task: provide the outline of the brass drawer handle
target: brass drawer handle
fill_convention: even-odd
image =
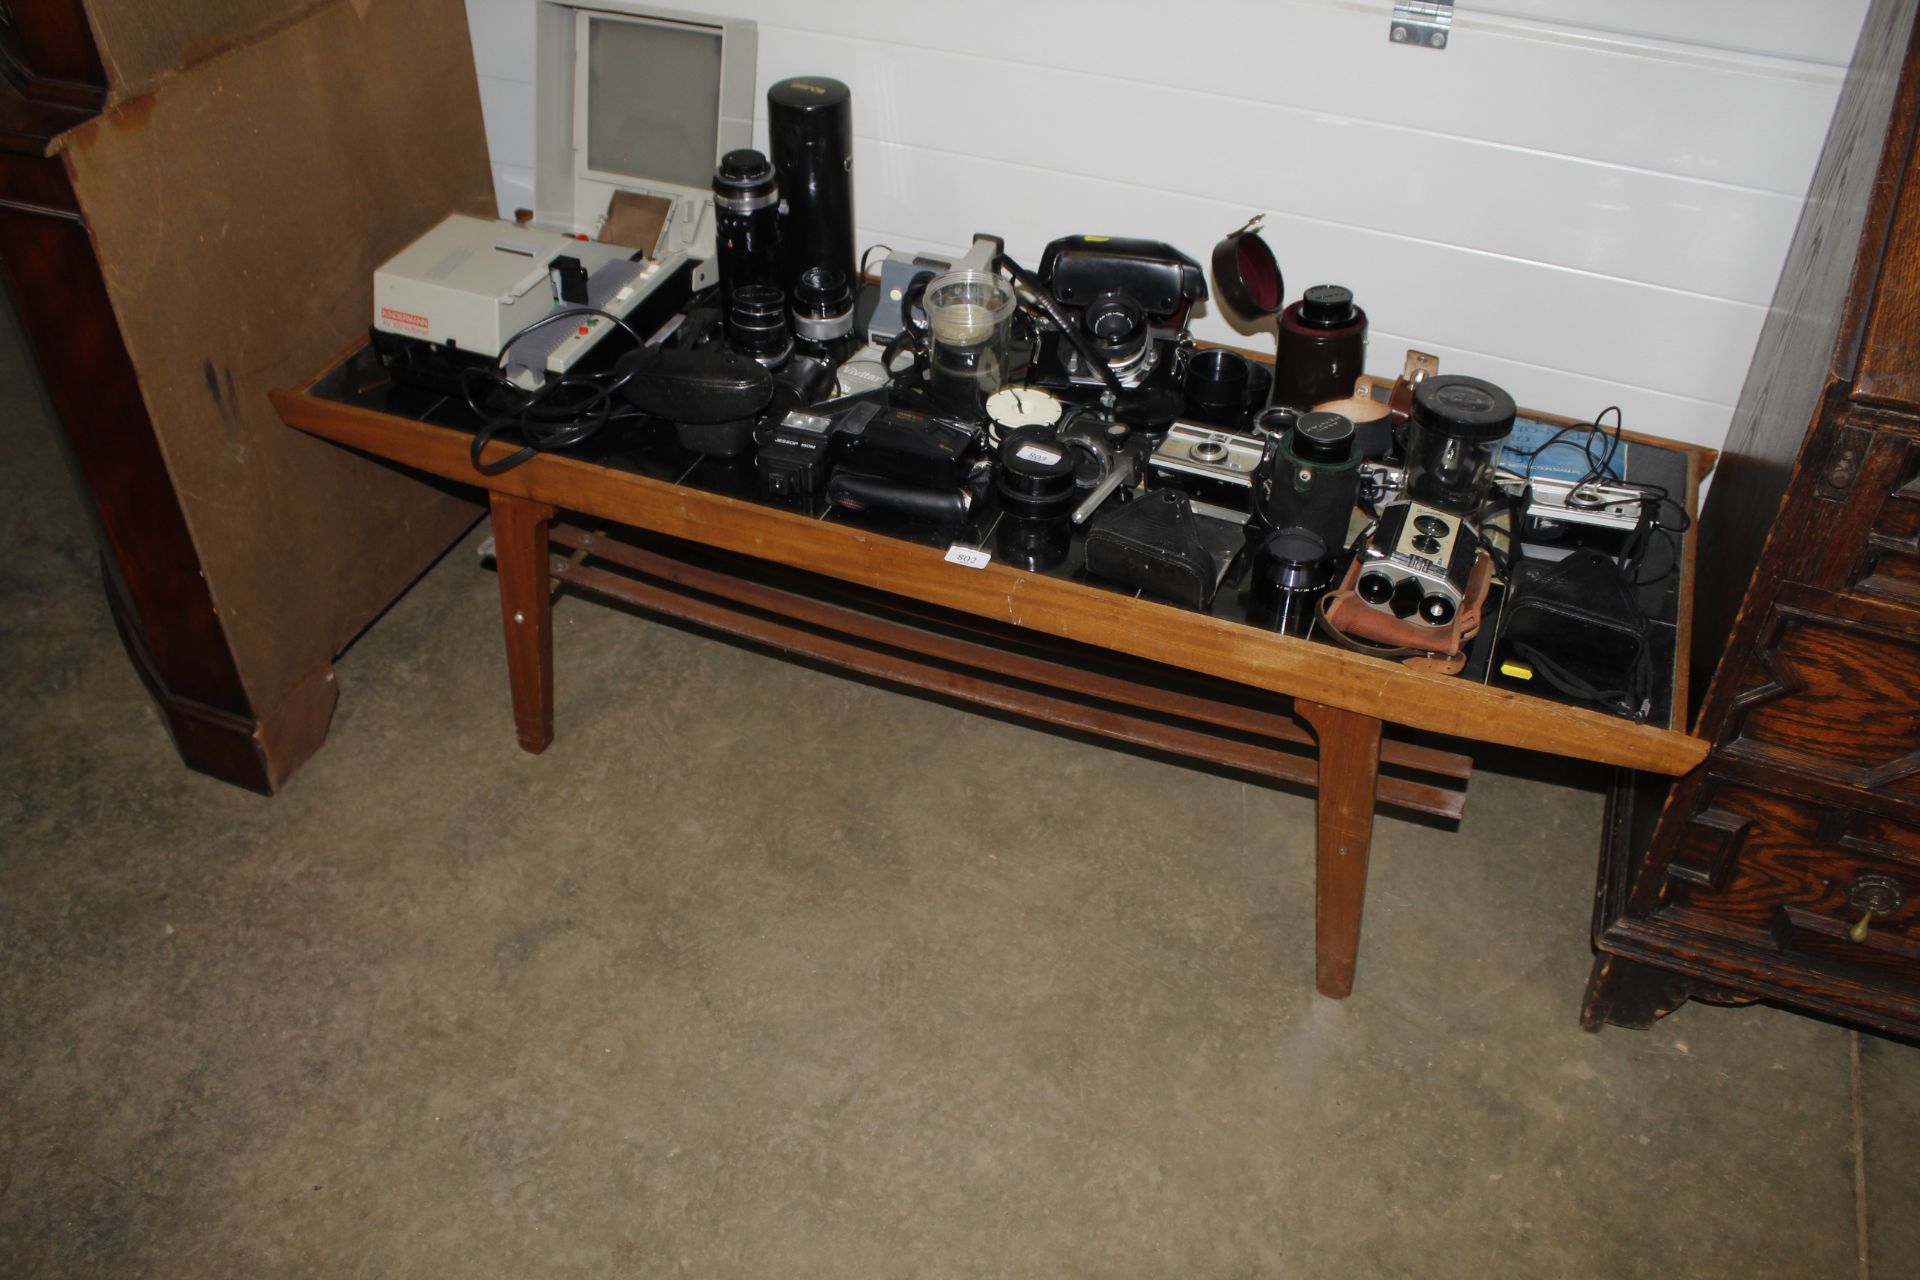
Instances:
[[[1862,913],[1860,919],[1847,933],[1854,943],[1865,943],[1872,918],[1898,909],[1904,903],[1905,895],[1899,882],[1890,876],[1876,873],[1857,876],[1848,889],[1848,902],[1851,908]]]

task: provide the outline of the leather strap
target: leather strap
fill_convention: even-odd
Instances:
[[[1324,595],[1319,603],[1319,621],[1327,637],[1353,651],[1387,660],[1400,661],[1411,668],[1446,675],[1456,674],[1465,666],[1465,647],[1479,632],[1484,605],[1492,583],[1492,559],[1483,549],[1478,556],[1470,575],[1461,609],[1451,623],[1442,627],[1397,617],[1360,599],[1353,589],[1362,567],[1358,557],[1349,567],[1339,588]]]

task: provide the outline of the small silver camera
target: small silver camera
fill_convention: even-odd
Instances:
[[[1151,455],[1147,471],[1151,487],[1175,487],[1199,502],[1229,509],[1241,520],[1251,511],[1255,476],[1264,456],[1267,442],[1262,438],[1175,422]]]

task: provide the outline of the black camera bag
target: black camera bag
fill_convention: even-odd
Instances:
[[[1595,703],[1634,720],[1644,719],[1649,709],[1649,625],[1628,576],[1613,559],[1596,551],[1579,549],[1556,563],[1522,558],[1511,569],[1500,631],[1501,651],[1528,664],[1539,678],[1566,695]]]
[[[1205,610],[1211,602],[1225,561],[1230,560],[1242,534],[1236,526],[1221,526],[1227,533],[1215,536],[1209,526],[1219,524],[1193,512],[1187,495],[1171,488],[1149,492],[1145,497],[1111,508],[1093,527],[1085,541],[1085,565],[1090,574],[1193,609]]]

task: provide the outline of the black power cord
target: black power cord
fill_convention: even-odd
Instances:
[[[1570,442],[1577,435],[1581,436],[1580,447],[1589,465],[1586,473],[1575,483],[1575,487],[1607,477],[1622,445],[1623,413],[1619,406],[1613,405],[1604,409],[1590,422],[1570,424],[1557,430],[1535,449],[1506,451],[1507,456],[1525,458],[1528,465],[1521,474],[1523,479],[1531,479],[1533,461],[1558,444]],[[1611,413],[1615,419],[1613,432],[1610,438],[1602,422]],[[1605,452],[1596,457],[1594,447],[1595,438],[1606,443]]]
[[[607,319],[643,346],[640,335],[621,318],[601,308],[574,306],[554,311],[519,330],[503,344],[495,365],[488,369],[469,369],[461,376],[462,393],[470,409],[483,420],[470,445],[470,462],[481,475],[494,476],[518,466],[540,453],[579,446],[619,416],[614,413],[614,396],[634,374],[609,370],[592,374],[564,375],[530,390],[512,381],[505,373],[512,348],[527,336],[548,326],[589,316]],[[517,436],[525,447],[491,463],[481,461],[486,446],[504,433]]]
[[[1642,491],[1642,518],[1620,565],[1633,587],[1656,586],[1676,574],[1679,561],[1678,537],[1691,527],[1692,519],[1664,486],[1634,483],[1633,487]],[[1509,456],[1527,459],[1522,479],[1531,479],[1533,461],[1557,445],[1580,437],[1579,446],[1589,465],[1585,473],[1573,483],[1573,489],[1612,477],[1614,466],[1623,445],[1623,410],[1616,404],[1603,409],[1591,422],[1571,424],[1556,431],[1534,450],[1508,450]],[[1652,577],[1640,577],[1656,538],[1669,550],[1667,569]],[[1668,523],[1663,518],[1670,507],[1678,522]],[[1608,432],[1604,419],[1613,416],[1612,432]],[[1596,453],[1596,442],[1604,443],[1604,449]]]

